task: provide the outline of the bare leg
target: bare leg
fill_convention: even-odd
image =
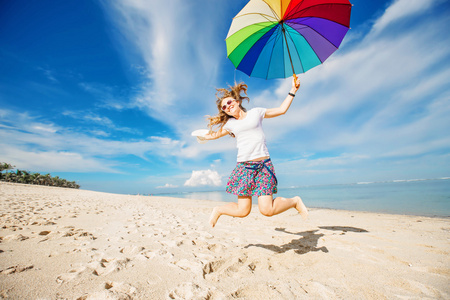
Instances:
[[[228,203],[222,206],[218,206],[214,208],[211,214],[209,221],[210,224],[213,228],[221,215],[226,215],[234,217],[246,217],[250,213],[251,209],[251,203],[252,199],[251,196],[238,196],[238,203]]]
[[[302,200],[299,196],[297,196],[293,198],[295,199],[298,198],[296,207],[295,207],[302,217],[303,219],[307,219],[309,214],[307,207],[304,204]]]
[[[271,216],[276,215],[287,210],[291,208],[295,208],[301,215],[305,220],[308,216],[308,211],[306,207],[303,203],[300,197],[297,196],[293,198],[288,198],[278,197],[274,199],[272,195],[267,195],[263,196],[258,196],[258,205],[261,213],[266,216]]]

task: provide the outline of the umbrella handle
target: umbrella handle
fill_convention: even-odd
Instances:
[[[297,89],[299,88],[300,84],[297,84],[297,79],[298,79],[295,73],[293,75],[295,86]]]

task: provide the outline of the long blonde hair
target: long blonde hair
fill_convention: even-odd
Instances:
[[[233,86],[229,86],[229,89],[224,88],[220,88],[216,89],[216,103],[219,113],[215,116],[206,116],[209,122],[208,127],[211,133],[214,126],[219,126],[219,129],[222,129],[223,127],[232,116],[230,116],[223,111],[222,110],[222,100],[229,97],[235,99],[241,109],[246,113],[246,109],[242,106],[243,99],[249,101],[249,97],[247,97],[247,90],[248,86],[241,82],[242,83],[237,83]],[[246,95],[244,96],[241,95],[242,91]],[[229,134],[234,137],[232,133]]]

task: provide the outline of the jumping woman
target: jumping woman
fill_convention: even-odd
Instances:
[[[295,208],[303,218],[307,218],[309,212],[299,196],[291,198],[273,197],[277,192],[277,180],[267,147],[264,133],[262,127],[263,118],[273,118],[285,114],[290,106],[300,85],[299,80],[293,80],[291,89],[287,96],[280,106],[276,108],[254,108],[248,111],[242,106],[243,99],[249,101],[247,94],[247,85],[243,83],[236,84],[228,89],[221,88],[216,91],[216,102],[219,111],[218,115],[208,118],[209,122],[208,126],[210,130],[208,134],[198,138],[202,140],[213,140],[229,135],[236,138],[238,151],[236,167],[232,172],[227,183],[226,191],[237,196],[238,202],[215,207],[210,216],[209,222],[213,228],[222,214],[234,217],[245,217],[250,213],[252,205],[252,196],[258,196],[258,206],[261,213],[266,216],[274,216],[291,208]],[[219,126],[218,131],[213,131],[213,126]]]

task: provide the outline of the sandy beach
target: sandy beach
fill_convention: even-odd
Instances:
[[[262,216],[255,205],[247,218],[221,217],[215,228],[209,228],[208,220],[211,210],[219,202],[170,198],[121,195],[79,190],[4,183],[0,183],[0,297],[12,299],[450,299],[450,219],[319,209],[311,209],[309,220],[303,221],[295,209],[271,218]]]

